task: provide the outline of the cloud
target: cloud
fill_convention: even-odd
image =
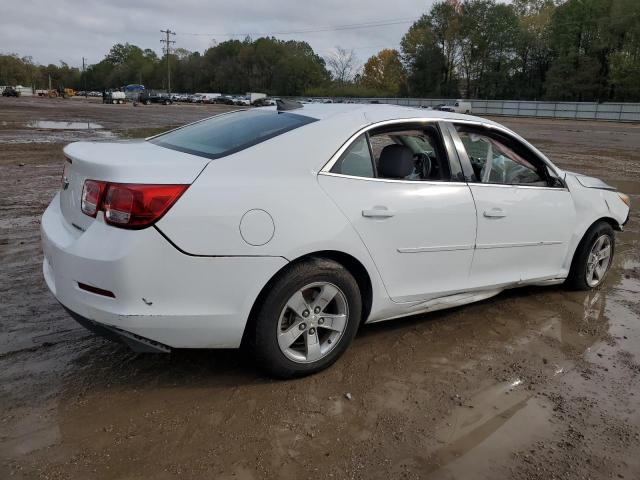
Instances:
[[[308,32],[328,27],[415,18],[426,12],[434,0],[402,0],[373,2],[366,0],[327,0],[313,1],[273,0],[266,2],[251,0],[235,0],[231,2],[212,2],[189,0],[178,2],[163,0],[87,0],[83,1],[57,0],[53,2],[42,0],[6,2],[0,18],[0,52],[31,56],[38,63],[57,63],[62,60],[73,66],[80,66],[84,56],[90,64],[101,61],[113,44],[126,42],[161,52],[160,29],[169,28],[176,32],[176,46],[195,51],[202,51],[211,45],[212,40],[219,42],[236,37],[229,34],[306,31],[302,33],[276,36],[283,39],[306,40],[320,55],[325,56],[337,45],[354,50],[361,63],[384,47],[397,47],[410,22],[383,26],[318,32]]]

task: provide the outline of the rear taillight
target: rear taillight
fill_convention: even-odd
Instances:
[[[82,210],[85,214],[95,217],[97,211],[104,211],[106,222],[115,226],[133,229],[140,229],[151,225],[160,219],[183,193],[189,185],[168,185],[126,184],[102,182],[91,180],[85,180],[82,198]],[[96,209],[92,210],[93,201],[95,201]],[[85,209],[85,197],[87,206]]]
[[[103,193],[106,187],[106,183],[92,180],[86,180],[84,184],[81,200],[81,208],[84,213],[92,217],[95,217],[99,209]]]

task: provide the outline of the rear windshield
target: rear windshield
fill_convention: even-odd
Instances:
[[[151,139],[150,142],[168,148],[213,159],[232,154],[309,123],[317,120],[313,118],[287,112],[278,112],[274,110],[257,110],[242,111],[219,115]]]

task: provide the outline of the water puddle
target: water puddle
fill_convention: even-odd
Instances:
[[[435,478],[476,478],[475,474],[470,476],[468,472],[476,472],[479,478],[491,470],[491,466],[499,457],[504,456],[503,462],[514,449],[543,437],[550,429],[549,420],[551,409],[540,397],[533,395],[518,377],[510,381],[492,385],[479,392],[454,410],[446,423],[436,430],[436,439],[443,446],[431,456],[427,469],[431,473],[438,472]]]
[[[20,144],[43,143],[68,143],[76,141],[112,140],[118,136],[111,131],[104,129],[103,125],[94,122],[84,121],[31,120],[26,122],[18,122],[4,121],[0,122],[0,144]]]
[[[95,130],[104,128],[103,126],[97,123],[90,122],[68,121],[31,120],[25,124],[28,128],[52,130]]]

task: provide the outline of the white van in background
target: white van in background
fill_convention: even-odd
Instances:
[[[457,113],[472,114],[472,109],[471,102],[467,101],[460,100],[456,100],[456,102],[452,105],[445,105],[439,108],[439,110],[444,111]]]

